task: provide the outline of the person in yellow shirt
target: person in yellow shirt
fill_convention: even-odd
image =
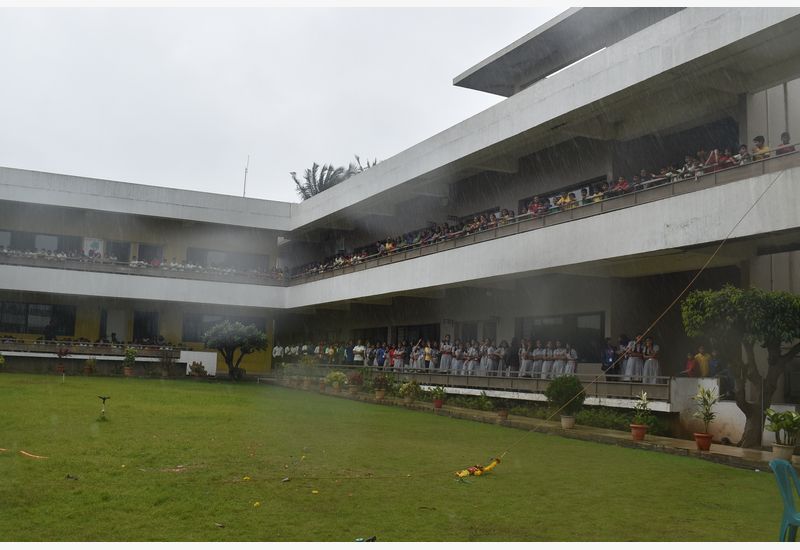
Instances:
[[[711,355],[705,352],[704,346],[698,346],[698,353],[694,357],[698,367],[700,377],[708,377],[710,372],[710,365]]]
[[[752,158],[754,161],[768,158],[770,155],[770,149],[765,143],[765,138],[760,135],[754,138],[753,141],[755,145],[752,151]]]

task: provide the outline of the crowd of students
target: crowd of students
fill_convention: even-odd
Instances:
[[[509,343],[503,339],[497,345],[493,339],[452,341],[448,335],[440,341],[418,339],[415,343],[403,340],[399,345],[357,341],[320,343],[316,346],[308,344],[284,346],[276,344],[273,349],[273,356],[278,364],[285,362],[290,363],[304,357],[313,356],[321,364],[359,365],[393,369],[399,371],[415,371],[477,376],[496,376],[542,378],[546,379],[577,373],[578,355],[575,349],[568,343],[523,339],[519,341],[515,338]]]
[[[458,221],[446,222],[377,241],[372,245],[292,268],[292,277],[299,277],[326,272],[343,267],[360,264],[370,258],[383,256],[488,230],[524,219],[536,218],[586,205],[664,184],[683,180],[696,179],[703,175],[768,158],[773,154],[762,136],[755,136],[751,150],[745,145],[740,146],[737,153],[733,153],[731,148],[714,148],[710,152],[703,149],[685,156],[682,163],[672,163],[656,171],[643,169],[631,177],[619,176],[615,180],[541,196],[535,196],[524,204],[515,215],[514,209],[501,209],[496,212],[472,215]],[[781,134],[781,144],[773,153],[778,156],[796,151],[788,132]]]
[[[100,265],[119,266],[141,269],[159,270],[163,272],[184,272],[210,274],[221,276],[233,275],[266,278],[279,281],[285,278],[286,270],[278,268],[272,268],[268,270],[246,269],[221,266],[205,266],[184,262],[178,262],[174,257],[171,262],[164,259],[139,260],[135,255],[130,261],[120,261],[116,256],[109,254],[101,254],[89,249],[88,253],[83,250],[17,250],[0,245],[0,257],[51,261],[56,262],[71,262]]]

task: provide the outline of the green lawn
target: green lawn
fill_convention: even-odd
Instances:
[[[497,541],[775,540],[782,506],[771,474],[740,470],[694,459],[592,443],[533,433],[516,444],[493,473],[461,484],[453,472],[502,452],[526,433],[519,430],[269,386],[184,381],[67,377],[2,374],[0,378],[0,470],[0,540],[37,541],[346,541],[376,535],[379,541]],[[107,422],[98,421],[101,394],[109,395]],[[20,450],[50,458],[34,459],[19,455]]]

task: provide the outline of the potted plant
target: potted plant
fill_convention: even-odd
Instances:
[[[545,391],[545,394],[551,407],[561,413],[561,424],[563,429],[569,429],[573,428],[575,423],[574,416],[581,408],[585,399],[585,391],[579,379],[575,376],[570,375],[556,378],[549,383]]]
[[[190,365],[190,372],[193,377],[206,377],[207,373],[202,362],[197,361],[193,361]]]
[[[59,374],[63,374],[65,371],[63,360],[66,357],[70,354],[69,348],[61,346],[57,348],[56,353],[58,358],[58,362],[56,368],[56,372]]]
[[[766,412],[766,417],[769,423],[766,425],[766,429],[775,433],[775,442],[772,446],[774,455],[785,460],[791,461],[800,431],[800,414],[794,411],[777,412],[770,408]]]
[[[341,387],[347,382],[347,376],[343,372],[339,371],[333,371],[326,376],[326,382],[332,387],[334,392],[338,393],[341,391]]]
[[[381,373],[374,377],[372,381],[372,385],[375,392],[375,396],[376,400],[380,400],[384,399],[387,389],[389,385],[389,379],[385,374]]]
[[[319,379],[319,391],[320,393],[324,393],[326,385],[326,379],[322,377],[320,378]]]
[[[133,376],[133,371],[137,354],[136,350],[131,347],[126,347],[124,353],[124,357],[122,361],[124,376]]]
[[[430,393],[434,407],[434,410],[438,411],[442,408],[443,404],[446,394],[444,387],[438,385],[433,387],[430,391]]]
[[[348,390],[351,395],[357,394],[363,384],[364,377],[361,371],[355,370],[348,373],[347,379],[348,385]]]
[[[709,425],[717,415],[712,409],[719,399],[718,395],[711,389],[698,386],[698,392],[693,398],[698,409],[693,413],[694,417],[700,419],[704,424],[704,433],[694,433],[694,436],[698,450],[703,451],[709,451],[710,449],[712,436],[709,432]]]
[[[96,366],[96,360],[94,357],[90,357],[85,361],[83,369],[83,374],[88,376],[93,373]]]
[[[630,427],[633,441],[643,441],[648,428],[653,419],[653,415],[649,407],[649,403],[646,392],[642,391],[637,402],[634,406],[634,413]]]
[[[404,403],[408,405],[414,402],[414,401],[419,395],[421,391],[419,384],[416,381],[412,380],[403,383],[399,388],[398,395],[402,398]]]

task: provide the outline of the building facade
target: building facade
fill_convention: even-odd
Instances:
[[[577,348],[585,372],[595,372],[605,337],[634,336],[648,328],[705,265],[694,288],[715,288],[727,283],[798,292],[800,284],[800,156],[781,143],[800,136],[800,8],[630,8],[573,8],[454,78],[455,85],[504,96],[505,100],[298,205],[3,168],[0,172],[0,243],[8,252],[0,258],[0,333],[36,338],[52,322],[60,335],[96,340],[114,333],[119,340],[163,339],[197,348],[204,328],[223,317],[253,322],[269,332],[271,344],[370,339],[391,342],[441,337],[506,340],[529,337],[568,340]],[[651,331],[661,348],[662,375],[676,375],[696,343],[683,335],[678,308],[672,307]],[[85,261],[23,252],[93,250],[112,261]],[[800,374],[792,369],[775,400],[794,403],[800,395]],[[431,235],[444,226],[460,228],[483,215],[494,220],[480,229]],[[248,358],[248,372],[269,371],[270,352]],[[542,213],[530,213],[529,205],[536,199],[568,199]],[[621,177],[630,185],[626,192],[598,194]],[[770,153],[753,155],[754,137],[763,136]],[[743,143],[750,158],[733,158]],[[685,170],[689,155],[700,165]],[[730,148],[732,161],[718,160]],[[389,239],[397,250],[386,252]]]

